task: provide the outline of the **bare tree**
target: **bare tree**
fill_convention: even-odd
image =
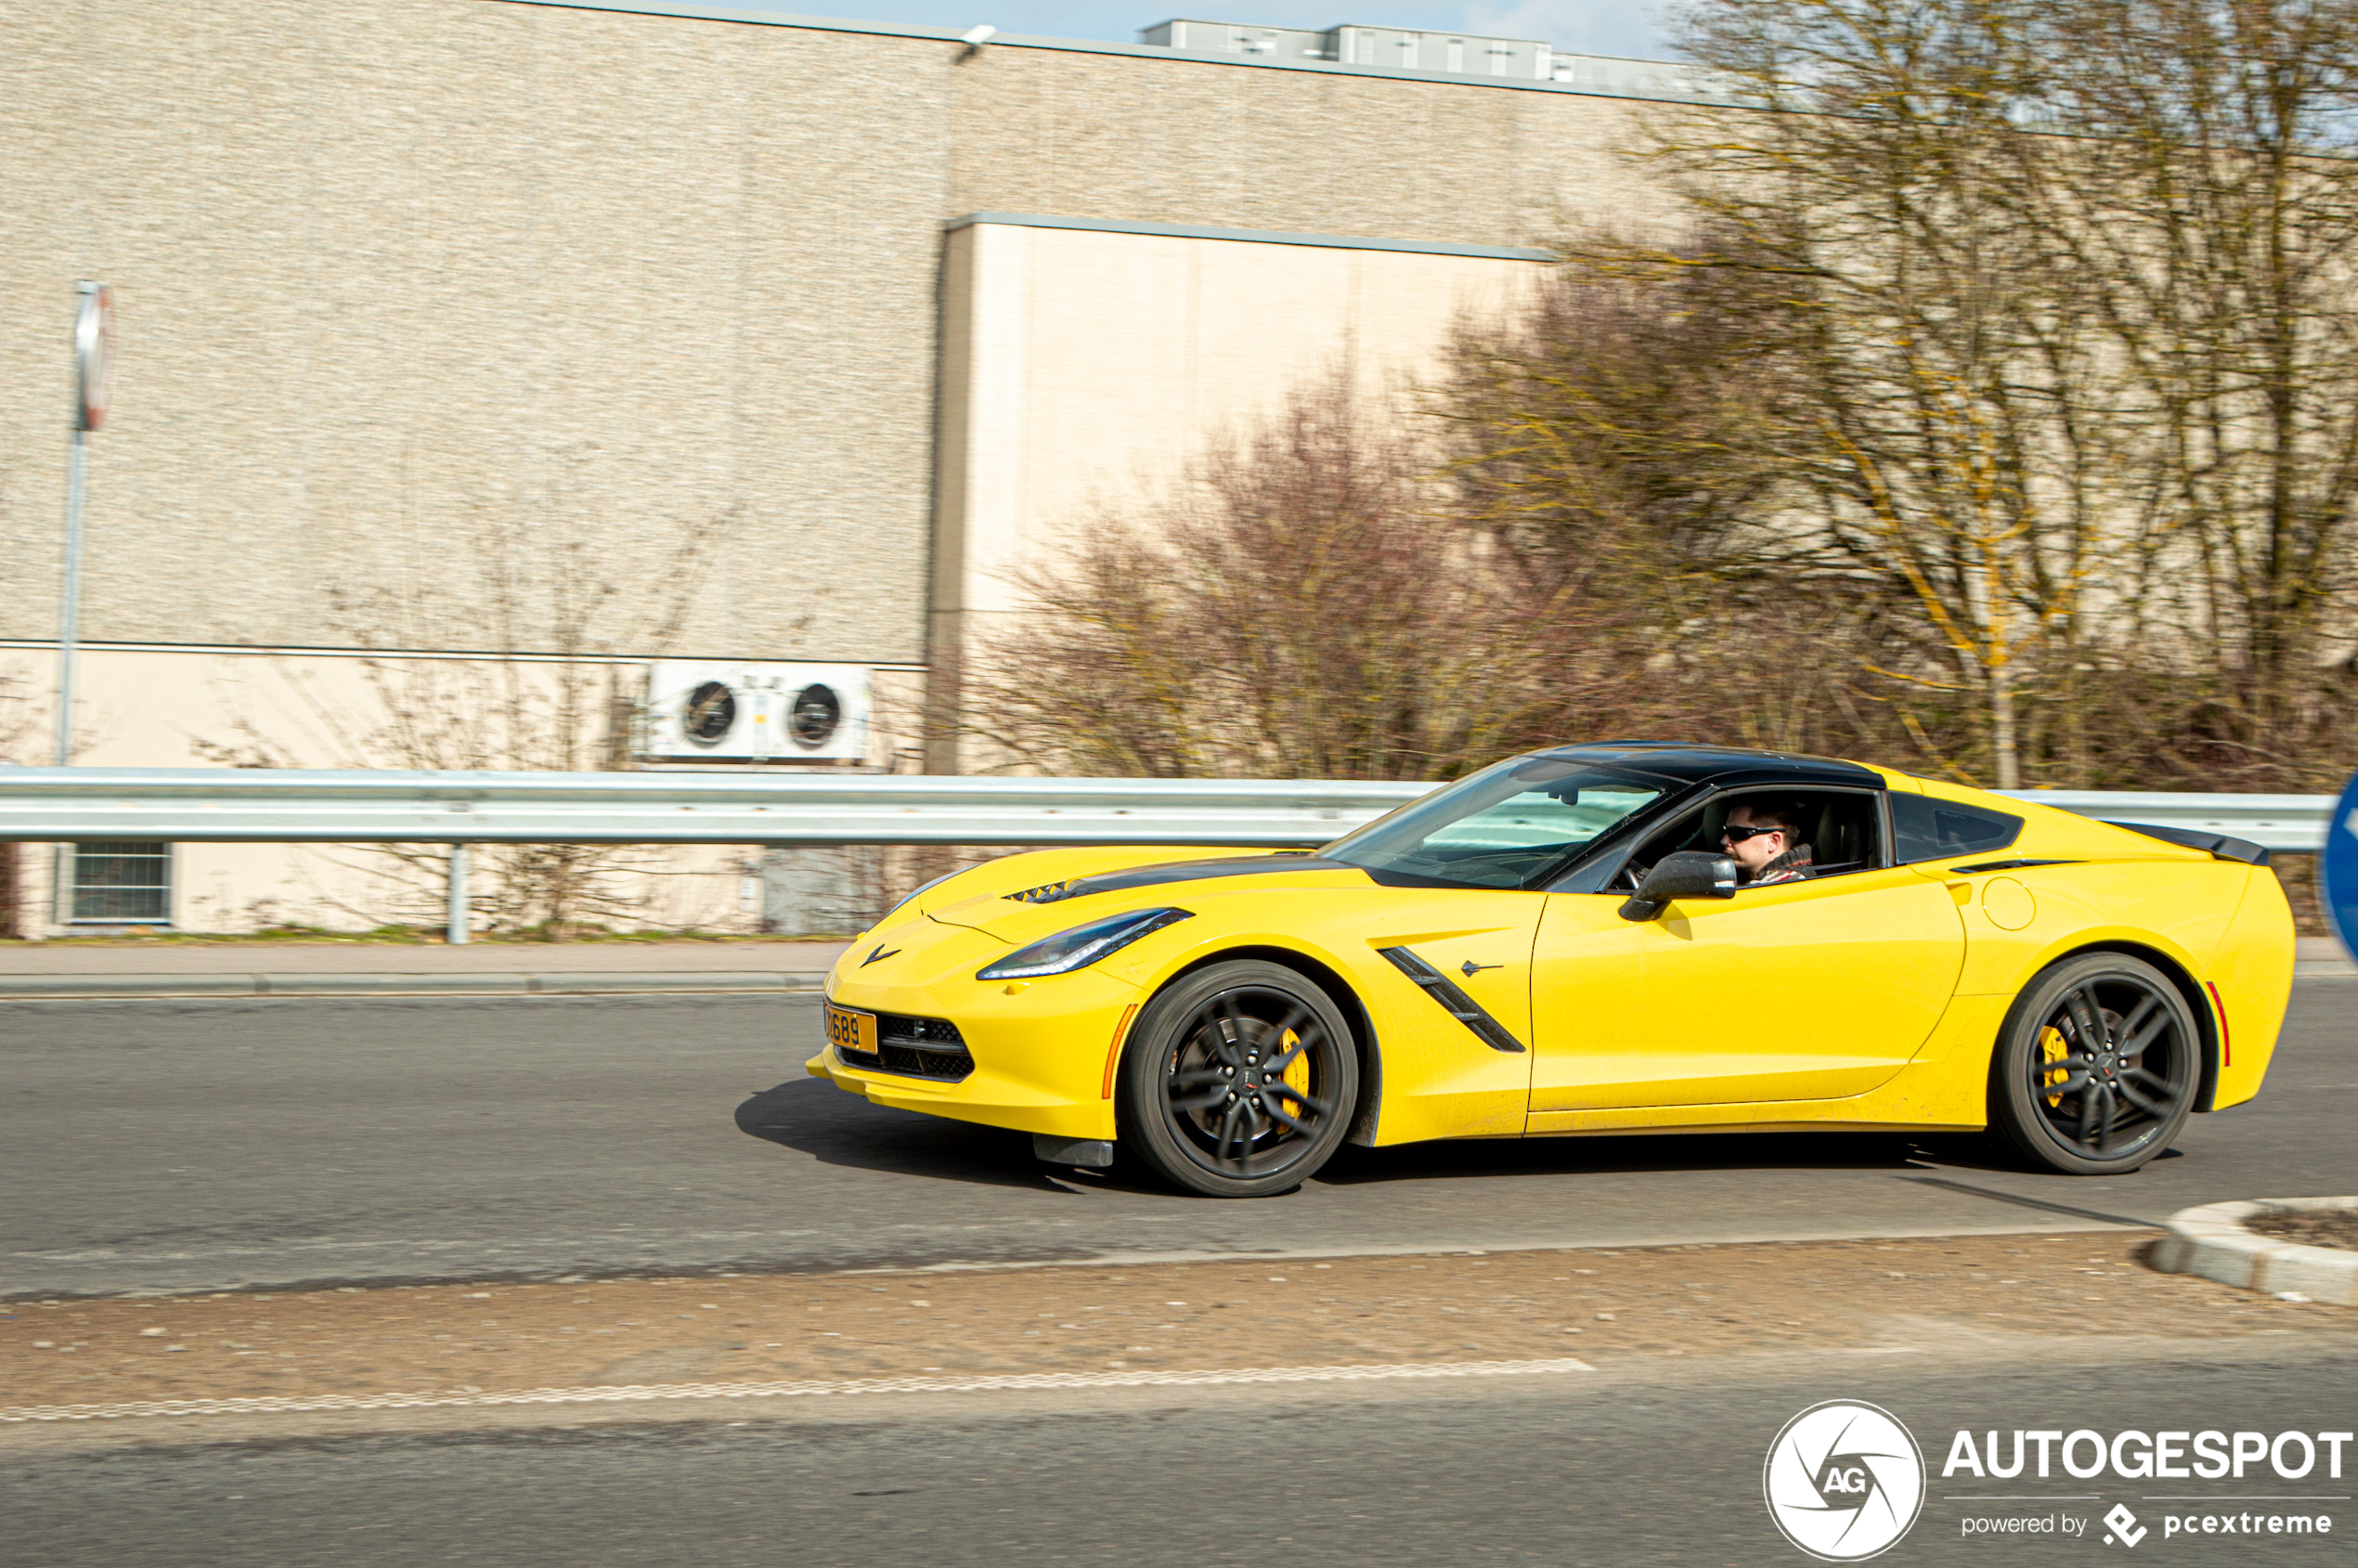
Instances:
[[[1786,474],[1807,499],[1778,520],[1794,533],[1812,533],[1822,562],[1873,578],[1912,613],[1937,665],[1886,669],[1893,680],[1970,695],[1980,732],[1963,765],[2010,787],[2023,778],[2026,684],[2069,688],[2096,584],[2115,579],[2151,535],[2157,507],[2139,465],[2141,428],[2079,279],[2041,235],[2022,189],[2071,150],[2040,123],[2020,37],[2025,11],[2011,1],[1709,0],[1690,11],[1690,49],[1755,100],[1757,112],[1660,118],[1651,149],[1716,253],[1652,255],[1657,267],[1704,266],[1776,279],[1780,292],[1752,291],[1785,375],[1786,420],[1777,433]],[[2066,689],[2058,706],[2066,720],[2078,708]]]
[[[1138,513],[1106,512],[1075,533],[1066,564],[1021,578],[1030,603],[978,654],[969,728],[1016,761],[1049,771],[1133,776],[1445,777],[1560,730],[1574,715],[1625,701],[1626,648],[1613,638],[1587,635],[1604,626],[1592,577],[1560,557],[1509,550],[1447,511],[1448,490],[1431,480],[1432,457],[1393,420],[1336,375],[1302,389],[1259,429],[1211,446],[1172,496]]]
[[[1790,541],[1756,526],[1793,490],[1781,452],[1792,397],[1784,386],[1783,284],[1764,273],[1704,265],[1735,239],[1680,247],[1663,264],[1645,247],[1600,234],[1582,253],[1553,268],[1519,316],[1462,326],[1443,374],[1421,408],[1440,423],[1457,512],[1526,555],[1552,555],[1626,578],[1613,597],[1625,603],[1656,595],[1678,578],[1725,564],[1783,560]]]
[[[1787,454],[1829,551],[1903,592],[1939,666],[1895,665],[1892,675],[1976,702],[1982,733],[1954,759],[1968,773],[2092,784],[2130,778],[2312,787],[2347,770],[2358,649],[2349,602],[2351,508],[2358,497],[2358,330],[2348,305],[2358,245],[2358,10],[2299,0],[1700,0],[1688,11],[1691,51],[1748,94],[1757,112],[1661,118],[1650,150],[1724,253],[1704,265],[1782,278],[1795,405],[1809,411]],[[1655,251],[1660,268],[1694,262]]]
[[[2358,502],[2358,320],[2351,307],[2358,268],[2358,9],[2306,0],[2074,0],[2028,11],[2020,43],[2042,120],[2069,137],[2068,178],[2017,183],[2039,233],[2080,285],[2155,431],[2148,482],[2168,525],[2155,569],[2139,587],[2178,667],[2199,675],[2178,727],[2195,766],[2251,786],[2321,784],[2347,771],[2353,631],[2347,605],[2352,509]]]
[[[1456,512],[1506,550],[1584,579],[1590,642],[1621,648],[1613,700],[1585,706],[1565,734],[1652,732],[1737,745],[1889,756],[1918,750],[1932,767],[1954,772],[1961,723],[1955,692],[1927,690],[1922,616],[1905,587],[1832,551],[1816,517],[1808,459],[1818,441],[1792,281],[1768,265],[1737,266],[1741,235],[1711,231],[1662,250],[1601,235],[1572,246],[1517,319],[1461,334],[1448,369],[1423,405],[1440,425]]]

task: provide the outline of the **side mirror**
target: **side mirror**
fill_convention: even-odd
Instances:
[[[1670,901],[1686,898],[1733,898],[1738,887],[1738,870],[1730,857],[1690,849],[1668,854],[1649,871],[1637,893],[1624,903],[1617,913],[1626,921],[1652,920]]]

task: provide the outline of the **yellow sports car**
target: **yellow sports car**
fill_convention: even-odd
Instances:
[[[1109,1165],[1117,1145],[1184,1189],[1244,1198],[1291,1189],[1342,1144],[1689,1130],[2002,1130],[2029,1159],[2058,1173],[2132,1172],[2165,1148],[2188,1115],[2250,1100],[2263,1078],[2291,991],[2293,924],[2264,849],[2214,835],[2119,824],[1851,762],[1678,744],[1567,745],[1517,757],[1439,789],[1315,852],[1130,849],[1046,850],[1002,858],[932,884],[900,903],[841,958],[826,982],[825,1047],[808,1070],[884,1105],[1031,1133],[1043,1160]]]

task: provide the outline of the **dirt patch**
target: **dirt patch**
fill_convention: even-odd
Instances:
[[[2358,1251],[2358,1211],[2342,1211],[2265,1213],[2244,1221],[2246,1227],[2256,1234],[2295,1244]]]
[[[11,1302],[0,1315],[0,1406],[357,1393],[1135,1368],[1213,1368],[1576,1356],[1593,1362],[1922,1341],[1946,1331],[2005,1337],[2101,1333],[2211,1338],[2298,1329],[2358,1331],[2358,1309],[2294,1303],[2141,1266],[2144,1234],[2067,1235],[1127,1266],[405,1288],[141,1300]]]

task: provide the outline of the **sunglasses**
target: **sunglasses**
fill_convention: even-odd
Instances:
[[[1743,842],[1756,836],[1786,832],[1783,828],[1732,824],[1724,826],[1721,837],[1731,844]]]

